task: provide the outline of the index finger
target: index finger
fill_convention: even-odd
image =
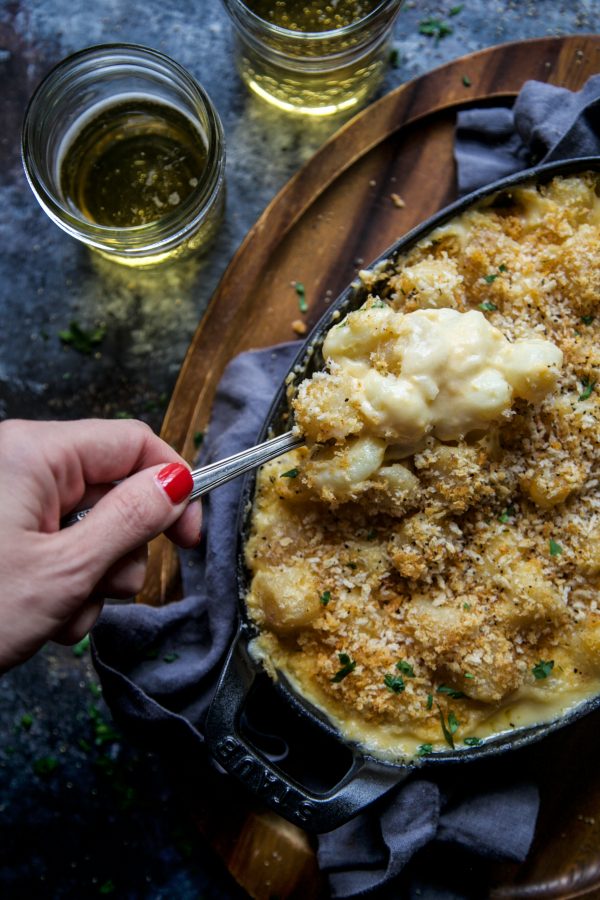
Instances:
[[[7,506],[14,500],[17,509],[28,516],[35,513],[35,518],[41,521],[45,530],[54,530],[56,519],[72,509],[81,501],[88,485],[109,484],[123,479],[137,471],[157,464],[184,461],[177,452],[161,439],[143,422],[131,419],[123,420],[88,419],[84,420],[43,422],[19,420],[5,421],[0,428],[0,449],[11,460],[10,475],[3,487]],[[30,506],[26,511],[21,508],[24,484],[30,484]]]

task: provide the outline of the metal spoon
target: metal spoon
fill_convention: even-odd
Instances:
[[[263,464],[276,457],[304,444],[306,440],[303,436],[293,432],[287,432],[221,460],[192,471],[194,486],[189,498],[193,500],[207,493],[211,490],[242,474]],[[90,512],[89,508],[69,515],[61,522],[61,527],[67,527],[81,520]]]

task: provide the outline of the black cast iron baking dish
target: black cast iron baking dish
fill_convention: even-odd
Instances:
[[[300,741],[306,744],[308,734],[321,733],[348,761],[347,769],[331,786],[308,784],[302,774],[290,775],[277,760],[277,754],[267,751],[252,729],[244,726],[244,717],[256,680],[266,677],[260,664],[252,658],[247,646],[258,631],[248,617],[244,601],[248,583],[243,551],[250,524],[255,478],[254,474],[246,476],[242,491],[238,520],[238,575],[240,618],[239,627],[226,661],[206,722],[206,738],[213,757],[227,771],[236,776],[265,803],[288,819],[311,831],[325,832],[342,824],[410,775],[417,766],[435,767],[462,764],[514,750],[536,741],[600,707],[600,695],[589,698],[551,722],[522,728],[487,739],[482,745],[435,753],[418,762],[385,762],[369,755],[364,749],[345,740],[321,712],[295,691],[281,674],[275,684],[276,691],[300,724]],[[366,298],[367,291],[359,282],[353,282],[330,307],[303,344],[269,411],[259,441],[289,429],[289,398],[300,381],[322,366],[321,346],[326,332],[336,319],[361,305]],[[566,175],[588,170],[600,171],[600,157],[587,157],[538,166],[480,189],[452,204],[404,236],[367,268],[379,267],[407,250],[431,231],[472,206],[498,193],[498,203],[514,187],[527,182],[544,183],[556,175]],[[268,728],[277,736],[279,714],[273,716]]]

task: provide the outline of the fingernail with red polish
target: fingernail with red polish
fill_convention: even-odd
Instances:
[[[171,463],[162,468],[155,477],[159,484],[169,497],[172,503],[176,505],[184,501],[189,495],[193,488],[193,480],[189,469],[185,466],[179,463]]]

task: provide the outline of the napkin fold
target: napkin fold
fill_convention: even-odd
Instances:
[[[185,599],[165,607],[154,608],[136,604],[106,605],[92,636],[93,655],[106,700],[117,720],[150,748],[176,743],[180,754],[193,758],[203,743],[202,725],[228,646],[235,632],[237,613],[236,556],[236,515],[241,486],[239,478],[217,489],[204,499],[204,536],[199,549],[181,554]],[[467,779],[455,770],[449,777],[424,770],[345,825],[319,838],[318,856],[321,869],[328,874],[332,897],[470,897],[469,890],[450,893],[434,888],[435,876],[420,851],[450,844],[470,854],[521,861],[527,856],[533,836],[540,798],[533,779],[525,780],[513,755],[513,770],[501,759],[470,765]],[[592,77],[578,94],[537,82],[526,83],[513,108],[469,110],[458,115],[455,151],[459,189],[463,193],[538,162],[600,153],[600,75]],[[207,463],[253,445],[277,387],[297,351],[296,343],[240,355],[229,364],[219,386],[200,462]]]
[[[457,114],[454,155],[456,163],[459,195],[466,194],[480,187],[539,163],[600,154],[600,74],[591,77],[579,92],[535,81],[526,82],[512,108],[498,108],[463,110]]]

